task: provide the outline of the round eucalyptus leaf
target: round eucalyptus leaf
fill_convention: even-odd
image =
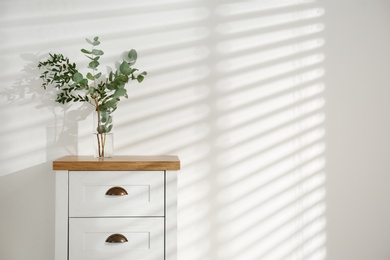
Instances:
[[[73,79],[74,82],[79,83],[83,80],[83,76],[82,74],[77,72],[77,73],[74,74],[72,79]]]
[[[133,50],[130,50],[128,54],[128,58],[130,59],[129,61],[129,65],[132,65],[136,63],[137,58],[137,54],[136,50],[132,49]]]
[[[94,69],[98,67],[100,63],[97,61],[94,60],[90,62],[88,67]]]

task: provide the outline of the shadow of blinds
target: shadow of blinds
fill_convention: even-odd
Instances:
[[[116,125],[116,135],[121,136],[121,143],[116,146],[119,152],[143,154],[179,154],[182,162],[182,172],[179,176],[178,259],[195,260],[204,259],[217,260],[323,260],[326,256],[325,182],[324,75],[324,8],[315,0],[232,1],[194,1],[186,1],[185,10],[178,9],[179,16],[161,14],[162,21],[170,20],[170,24],[141,31],[143,61],[150,65],[150,76],[141,89],[132,89],[132,95],[124,109],[118,110],[116,118],[127,118]]]
[[[324,106],[324,55],[323,51],[324,39],[323,35],[324,25],[322,21],[324,10],[316,1],[262,1],[246,2],[230,1],[216,6],[218,39],[216,46],[218,53],[215,60],[218,73],[215,90],[217,118],[215,124],[217,153],[215,164],[218,174],[214,184],[219,188],[215,200],[214,221],[219,224],[213,229],[214,239],[219,243],[217,255],[218,259],[298,259],[326,259],[326,248],[324,186],[325,179]]]

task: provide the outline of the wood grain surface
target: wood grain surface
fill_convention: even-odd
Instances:
[[[180,170],[180,161],[178,156],[172,155],[146,155],[144,156],[115,156],[111,158],[96,158],[92,156],[66,156],[53,161],[53,170],[72,170],[76,171],[91,170]]]

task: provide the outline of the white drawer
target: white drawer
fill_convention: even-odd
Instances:
[[[69,217],[114,217],[137,216],[164,216],[164,171],[69,171]],[[125,190],[128,194],[123,196],[115,195],[106,195],[107,191],[114,187],[119,187]]]
[[[150,217],[148,218],[73,218],[69,219],[69,260],[136,260],[140,259],[145,260],[160,260],[164,259],[164,218],[158,217]],[[109,243],[105,240],[113,234],[118,234],[126,237],[127,242]]]

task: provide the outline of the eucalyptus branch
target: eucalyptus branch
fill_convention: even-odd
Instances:
[[[96,109],[112,112],[116,110],[117,104],[122,97],[128,98],[127,91],[124,86],[130,81],[137,80],[140,84],[147,74],[145,71],[137,74],[138,69],[131,67],[136,63],[137,57],[137,52],[133,49],[128,52],[127,60],[123,60],[116,72],[110,71],[106,80],[98,83],[98,79],[102,76],[102,72],[98,72],[98,68],[100,64],[99,59],[105,53],[101,50],[96,48],[100,43],[99,38],[94,36],[93,40],[86,39],[87,43],[91,46],[90,50],[84,49],[80,50],[90,61],[87,67],[92,70],[92,73],[88,72],[85,76],[81,74],[77,68],[75,63],[70,62],[69,59],[62,54],[50,54],[47,60],[38,63],[38,68],[44,69],[40,76],[43,82],[41,86],[45,89],[50,85],[60,90],[56,97],[56,101],[63,104],[73,102],[87,102],[95,106]],[[91,102],[96,99],[98,102]]]
[[[140,84],[148,73],[144,72],[138,73],[138,69],[131,67],[136,63],[137,57],[137,52],[132,48],[127,55],[127,60],[123,60],[116,72],[110,71],[105,81],[97,82],[103,73],[97,71],[100,64],[99,59],[105,53],[96,47],[100,45],[99,39],[96,35],[93,40],[86,39],[87,43],[91,46],[90,50],[84,49],[80,50],[90,61],[87,67],[92,70],[92,73],[88,72],[85,76],[78,70],[75,63],[70,62],[70,60],[62,54],[50,54],[47,60],[38,63],[38,68],[44,69],[40,76],[43,82],[42,86],[45,90],[50,84],[59,90],[55,101],[63,104],[73,102],[86,102],[94,106],[98,116],[97,136],[100,150],[100,143],[103,148],[106,136],[112,129],[112,118],[111,113],[117,109],[117,103],[123,98],[128,98],[127,91],[124,86],[130,81],[137,80]],[[99,156],[104,155],[104,149],[99,152]]]

